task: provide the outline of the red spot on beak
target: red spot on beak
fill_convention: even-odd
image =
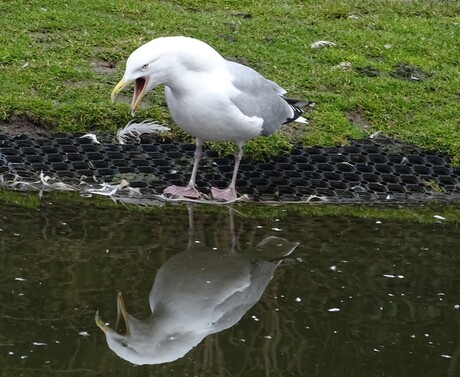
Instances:
[[[148,78],[140,77],[135,80],[135,85],[133,97],[132,101],[131,110],[132,114],[134,114],[138,107],[143,96],[144,96],[146,87],[148,82]]]
[[[135,79],[135,89],[134,93],[136,100],[139,96],[144,90],[146,83],[146,79],[142,77]]]

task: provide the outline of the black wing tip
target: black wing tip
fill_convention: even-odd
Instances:
[[[302,107],[310,106],[314,106],[314,102],[313,102],[306,100],[302,100],[290,98],[282,96],[282,97],[289,105],[293,111],[293,115],[292,117],[287,119],[283,124],[289,123],[293,121],[294,121],[301,116],[304,112],[302,109]]]
[[[290,105],[302,108],[303,107],[310,106],[314,105],[314,102],[306,100],[295,99],[282,96],[283,99]]]
[[[291,104],[290,105],[291,107],[294,113],[294,114],[292,117],[287,119],[284,123],[284,124],[289,123],[296,120],[298,118],[305,112],[300,108]]]

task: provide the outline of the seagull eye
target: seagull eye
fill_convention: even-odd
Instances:
[[[122,339],[121,344],[123,347],[128,347],[128,343],[124,340],[123,341]]]
[[[146,70],[149,66],[149,64],[145,64],[143,65],[142,65],[141,69],[144,70]]]

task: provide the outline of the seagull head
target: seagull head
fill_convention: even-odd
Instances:
[[[158,38],[141,46],[132,53],[127,60],[124,76],[115,87],[110,95],[113,103],[119,92],[134,81],[134,91],[131,106],[131,110],[133,114],[138,108],[143,96],[155,87],[163,83],[167,80],[168,64],[170,60],[166,52],[168,47],[164,42],[164,38]]]
[[[96,312],[95,319],[96,325],[103,331],[106,336],[107,342],[111,348],[118,354],[127,355],[123,358],[132,360],[137,358],[137,351],[132,347],[130,322],[132,317],[126,311],[122,294],[119,292],[117,299],[117,322],[116,320],[115,330],[103,322],[98,312]]]
[[[95,319],[96,325],[104,332],[108,346],[112,350],[120,357],[136,365],[150,364],[152,360],[156,360],[158,357],[155,351],[156,346],[152,348],[149,338],[148,324],[141,321],[132,316],[127,312],[121,291],[117,297],[117,320],[114,330],[104,322],[96,311]]]
[[[179,86],[180,81],[184,79],[184,73],[192,71],[204,71],[209,70],[219,61],[223,59],[214,49],[205,43],[196,39],[188,37],[177,36],[175,37],[163,37],[157,38],[137,48],[129,57],[127,61],[124,76],[114,88],[111,94],[112,103],[114,101],[119,92],[134,81],[134,91],[131,106],[131,112],[135,114],[144,95],[159,85],[164,84],[170,87]]]
[[[192,332],[182,334],[176,332],[175,327],[167,327],[162,319],[153,315],[149,318],[145,320],[140,320],[129,314],[126,310],[123,297],[119,292],[117,299],[117,321],[114,329],[107,325],[101,318],[98,312],[95,313],[95,319],[96,325],[104,332],[108,346],[113,351],[120,357],[136,365],[157,364],[173,361],[185,355],[188,351],[199,343],[204,338]],[[166,316],[166,324],[169,323]]]

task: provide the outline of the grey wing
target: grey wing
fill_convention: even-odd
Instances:
[[[273,81],[268,79],[264,79],[272,86],[273,89],[278,95],[283,96],[287,93],[287,91],[276,83],[276,82]]]
[[[270,135],[280,128],[283,124],[291,121],[302,115],[302,110],[282,97],[287,92],[274,82],[265,78],[253,69],[235,62],[227,61],[227,67],[233,79],[232,83],[240,92],[230,99],[240,111],[247,116],[251,117],[256,116],[263,119],[263,123],[262,136]]]

